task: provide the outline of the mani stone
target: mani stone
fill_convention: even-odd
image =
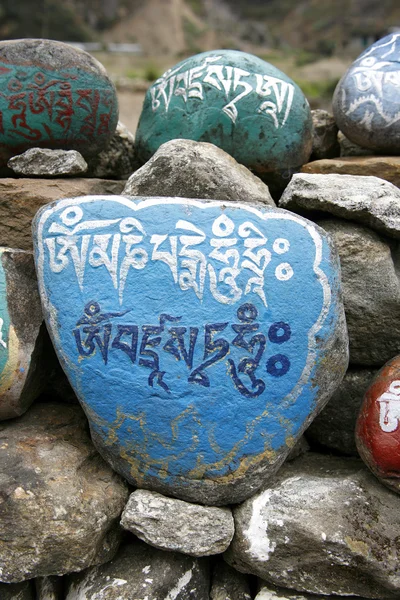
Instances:
[[[364,396],[377,371],[369,369],[349,369],[341,383],[326,406],[310,425],[306,432],[306,438],[312,447],[326,448],[336,453],[347,455],[358,456],[355,438],[355,429],[357,419]]]
[[[356,441],[358,450],[363,460],[380,481],[398,493],[400,493],[400,430],[399,426],[400,414],[400,356],[396,356],[383,367],[376,375],[366,392],[357,421],[356,434]]]
[[[279,203],[281,207],[290,210],[303,212],[314,211],[324,212],[339,217],[361,223],[385,235],[400,239],[400,189],[388,182],[373,176],[327,175],[300,173],[294,175],[284,192]]]
[[[321,109],[311,110],[313,125],[313,142],[311,158],[310,160],[316,160],[340,156],[340,149],[338,141],[338,128],[332,115],[326,111]]]
[[[122,527],[130,531],[147,543],[160,549],[179,552],[198,557],[222,553],[228,548],[234,533],[234,526],[232,514],[230,509],[207,506],[202,506],[163,496],[155,492],[143,490],[136,490],[131,495],[122,515],[121,522]]]
[[[349,337],[351,364],[367,367],[380,367],[399,352],[400,342],[400,282],[397,268],[400,252],[398,242],[381,237],[373,231],[361,225],[337,219],[320,220],[317,222],[332,238],[340,257],[343,298]]]
[[[32,176],[51,177],[71,176],[81,174],[86,172],[88,167],[86,162],[80,153],[75,150],[56,150],[45,148],[31,148],[22,154],[13,157],[8,161],[8,165],[16,174],[28,177]]]
[[[170,69],[151,86],[146,95],[136,134],[136,146],[139,159],[145,163],[165,141],[180,138],[215,144],[258,175],[265,177],[278,175],[285,181],[308,160],[312,149],[312,119],[308,102],[299,87],[282,72],[272,65],[253,55],[233,50],[215,50],[190,57]]]
[[[329,159],[323,159],[308,163],[301,168],[302,173],[309,173],[325,175],[330,174],[370,176],[378,177],[393,184],[399,188],[400,186],[400,156],[352,156],[348,157]]]
[[[118,120],[118,102],[115,88],[102,65],[88,53],[61,42],[42,39],[21,39],[0,42],[0,71],[1,87],[4,92],[0,98],[1,129],[0,138],[0,164],[5,165],[10,157],[19,154],[32,147],[59,148],[69,150],[78,150],[84,157],[95,155],[105,147],[114,134]]]
[[[340,291],[339,264],[329,237],[313,223],[281,209],[226,202],[173,198],[130,198],[113,196],[61,200],[39,211],[34,224],[37,271],[45,318],[63,369],[88,416],[93,442],[112,467],[135,486],[200,504],[221,505],[238,502],[252,495],[277,470],[314,417],[326,403],[344,376],[348,362],[347,334]]]
[[[0,420],[13,418],[24,413],[44,388],[43,356],[44,328],[42,311],[37,286],[37,282],[32,253],[0,247]]]
[[[136,540],[122,546],[115,558],[108,563],[71,576],[67,580],[65,600],[98,600],[103,599],[132,600],[209,600],[209,572],[207,559],[198,559],[172,552],[165,552],[151,547],[140,541]]]
[[[359,596],[367,598],[398,599],[400,590],[400,575],[398,566],[400,557],[400,518],[398,496],[380,484],[364,466],[360,459],[337,457],[309,453],[296,461],[284,465],[269,486],[234,510],[235,524],[235,537],[224,558],[237,570],[256,575],[274,585],[302,592],[339,596]]]
[[[108,194],[113,195],[121,193],[125,185],[124,181],[115,181],[86,178],[56,179],[28,179],[0,178],[0,242],[5,246],[27,250],[32,250],[32,239],[31,222],[39,208],[62,197],[73,197],[91,194]]]
[[[361,146],[381,153],[400,154],[400,121],[399,98],[400,74],[400,33],[393,33],[379,40],[362,53],[353,63],[337,85],[333,99],[333,110],[336,122],[340,130],[352,141]]]
[[[249,582],[246,576],[232,568],[225,561],[217,561],[214,567],[212,575],[212,583],[210,593],[210,600],[252,600]]]
[[[182,139],[177,139],[162,144],[152,158],[129,178],[122,194],[130,196],[161,196],[211,199],[258,203],[275,206],[267,185],[228,154],[213,144]]]
[[[0,499],[0,581],[9,583],[47,575],[60,575],[105,562],[114,556],[120,538],[118,519],[127,500],[128,492],[125,483],[104,462],[94,449],[87,431],[87,421],[80,407],[49,402],[35,404],[24,416],[9,422],[0,424]]]

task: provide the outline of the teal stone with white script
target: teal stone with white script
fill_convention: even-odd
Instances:
[[[133,484],[187,500],[210,504],[236,503],[253,494],[277,469],[309,423],[333,393],[347,369],[347,335],[340,293],[339,261],[324,232],[312,222],[282,209],[252,207],[246,204],[176,198],[94,197],[61,200],[40,210],[34,221],[35,258],[45,319],[63,367],[89,419],[93,440],[104,458]]]
[[[254,55],[232,50],[216,50],[195,55],[181,62],[170,69],[148,89],[136,133],[135,144],[139,158],[145,163],[162,144],[170,140],[180,138],[212,143],[225,151],[261,177],[278,176],[287,184],[292,174],[308,161],[312,148],[312,119],[308,102],[301,90],[290,78],[277,68]]]

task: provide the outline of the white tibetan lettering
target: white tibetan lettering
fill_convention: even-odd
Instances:
[[[393,432],[398,428],[400,417],[400,380],[396,380],[391,383],[388,391],[382,394],[377,400],[380,405],[380,413],[379,424],[381,429],[385,432]]]

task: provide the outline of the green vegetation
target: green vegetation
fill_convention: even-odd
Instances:
[[[324,99],[331,99],[335,89],[339,80],[337,78],[328,80],[312,81],[297,80],[295,77],[294,80],[299,86],[302,90],[304,94],[309,100]]]

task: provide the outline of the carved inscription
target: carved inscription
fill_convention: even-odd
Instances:
[[[400,415],[400,380],[395,380],[389,385],[389,390],[381,395],[377,400],[380,406],[380,413],[379,424],[381,429],[385,432],[395,432],[399,425]]]

